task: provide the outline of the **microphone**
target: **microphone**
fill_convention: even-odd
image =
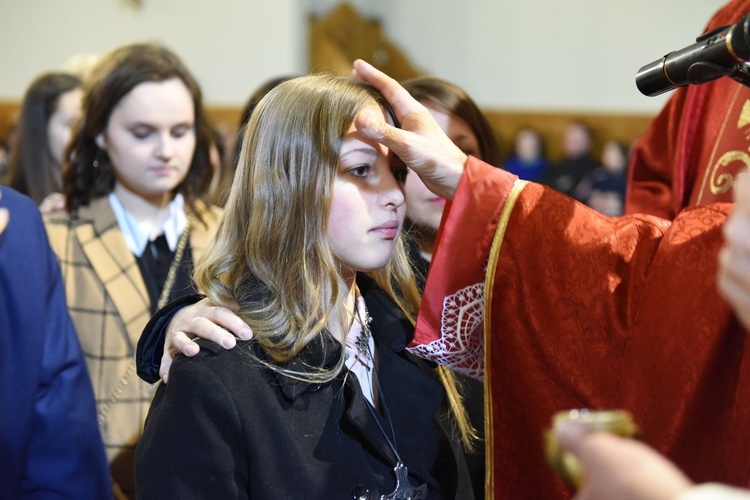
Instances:
[[[662,58],[644,66],[636,74],[636,84],[641,93],[648,96],[654,96],[690,84],[701,84],[724,76],[728,76],[745,85],[750,86],[750,17],[748,13],[737,24],[721,27],[706,33],[696,39],[696,43],[682,49],[668,53]]]

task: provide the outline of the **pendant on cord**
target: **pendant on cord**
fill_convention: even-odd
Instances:
[[[400,460],[393,469],[396,475],[396,489],[390,494],[381,496],[381,500],[422,500],[427,498],[427,485],[423,484],[419,486],[415,486],[410,483],[408,477],[408,471],[406,467]]]

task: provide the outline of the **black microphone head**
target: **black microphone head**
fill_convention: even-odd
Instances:
[[[636,84],[640,92],[647,96],[656,96],[676,88],[676,86],[668,79],[664,69],[666,56],[658,60],[644,66],[639,69],[636,76]]]
[[[730,30],[731,43],[730,41],[731,47],[736,57],[745,62],[750,61],[750,14],[748,14]]]
[[[704,83],[734,73],[739,64],[750,56],[750,13],[735,25],[717,28],[698,37],[695,43],[684,48],[669,53],[661,59],[642,67],[636,75],[636,85],[644,95],[655,96],[685,85]]]

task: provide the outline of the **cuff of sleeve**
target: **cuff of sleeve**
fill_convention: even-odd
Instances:
[[[191,305],[201,300],[203,296],[196,294],[191,294],[172,301],[156,312],[144,329],[138,342],[136,350],[136,366],[139,377],[149,383],[159,382],[159,370],[164,349],[164,344],[167,328],[174,315],[185,306]]]
[[[750,490],[745,490],[716,483],[705,483],[691,488],[685,492],[677,496],[674,500],[750,500]]]

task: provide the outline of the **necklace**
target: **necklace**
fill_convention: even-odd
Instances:
[[[426,483],[416,486],[409,481],[407,468],[404,464],[397,450],[396,436],[392,421],[379,380],[377,370],[373,362],[372,369],[379,396],[380,404],[389,426],[392,439],[388,435],[378,419],[373,406],[369,401],[364,401],[374,420],[394,455],[397,463],[394,468],[396,479],[396,487],[392,493],[380,496],[381,500],[426,500],[428,492]],[[375,360],[368,343],[371,336],[370,325],[372,320],[362,299],[363,308],[357,307],[357,313],[363,330],[357,342],[358,347],[362,346],[362,351],[369,360]],[[363,343],[359,342],[362,338],[366,339]],[[364,321],[362,317],[362,308],[364,312]]]
[[[368,379],[372,377],[369,374],[373,364],[369,349],[369,344],[371,337],[369,326],[372,319],[368,314],[366,308],[363,298],[357,292],[355,303],[355,315],[357,320],[352,326],[346,337],[346,351],[347,361],[346,366],[351,370],[355,370],[356,363],[360,365],[368,372]]]
[[[168,303],[175,280],[177,271],[181,263],[184,251],[188,241],[190,229],[190,221],[188,218],[188,222],[179,240],[176,250],[174,258],[170,266],[166,280],[161,292],[157,306],[157,310],[161,309]],[[111,395],[101,408],[98,415],[98,424],[103,427],[112,408],[119,400],[125,387],[129,384],[131,378],[136,372],[136,366],[135,355],[126,372]]]

